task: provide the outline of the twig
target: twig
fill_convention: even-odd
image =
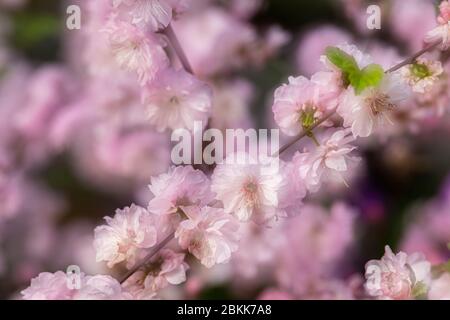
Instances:
[[[180,61],[185,70],[192,74],[193,74],[193,70],[185,53],[175,33],[171,24],[169,24],[169,25],[165,30],[164,32],[168,38]]]
[[[438,41],[427,46],[410,57],[408,58],[396,65],[387,70],[386,73],[391,73],[395,71],[396,71],[404,66],[414,63],[417,58],[418,58],[425,53],[432,50],[442,43],[440,42],[442,41]]]
[[[149,262],[153,257],[155,255],[163,248],[172,240],[174,239],[176,233],[172,233],[169,235],[152,249],[143,260],[130,270],[124,275],[119,284],[123,284],[126,280],[143,266]]]

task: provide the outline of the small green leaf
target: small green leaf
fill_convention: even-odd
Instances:
[[[350,84],[354,87],[355,92],[357,95],[366,89],[370,87],[377,87],[383,79],[384,74],[384,70],[380,65],[374,64],[370,64],[357,73],[351,74],[349,77]]]
[[[349,83],[349,78],[360,72],[360,71],[355,59],[350,55],[338,48],[334,47],[327,47],[325,51],[326,56],[330,62],[342,71],[344,80],[348,86]]]

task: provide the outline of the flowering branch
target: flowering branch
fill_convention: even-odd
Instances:
[[[171,24],[169,24],[165,30],[164,32],[168,38],[172,45],[172,46],[185,70],[192,74],[193,74],[193,70],[181,45],[175,33]]]
[[[430,51],[434,49],[439,45],[441,44],[441,41],[438,41],[427,46],[413,55],[396,65],[387,70],[386,73],[390,73],[394,72],[407,65],[414,63],[417,58],[418,58],[425,53]]]
[[[174,231],[173,233],[170,234],[163,240],[152,249],[143,260],[130,270],[126,273],[120,281],[120,284],[123,284],[126,280],[143,266],[149,262],[157,253],[167,245],[170,241],[174,239],[175,235]]]

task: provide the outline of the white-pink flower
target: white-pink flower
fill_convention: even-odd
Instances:
[[[158,75],[158,80],[147,85],[143,93],[143,103],[150,123],[156,127],[158,131],[163,131],[169,128],[173,130],[184,128],[191,130],[194,128],[194,122],[201,122],[205,127],[212,110],[212,91],[208,85],[184,70],[167,69]]]
[[[153,31],[157,31],[166,28],[171,22],[173,17],[178,14],[187,9],[187,0],[113,0],[113,4],[114,8],[118,9],[129,15],[132,23],[144,27],[149,27]]]
[[[29,287],[21,292],[24,300],[117,300],[130,299],[131,295],[122,291],[122,287],[118,281],[110,276],[104,275],[87,276],[81,273],[75,284],[62,270],[55,273],[44,272],[39,274],[36,278],[32,279]]]
[[[169,66],[169,60],[163,48],[164,44],[162,40],[157,35],[139,28],[135,26],[117,19],[110,19],[105,28],[101,31],[107,34],[110,48],[116,62],[122,69],[137,73],[139,81],[142,85],[155,78],[156,74]]]
[[[355,140],[349,129],[334,131],[331,129],[324,133],[323,138],[319,138],[320,145],[314,147],[314,149],[296,153],[293,158],[294,166],[298,168],[300,176],[304,183],[311,192],[316,192],[319,188],[324,179],[328,179],[333,175],[341,176],[348,168],[349,161],[358,161],[359,159],[350,153],[357,148],[350,144]]]
[[[430,285],[430,289],[428,295],[428,299],[433,300],[450,300],[450,274],[448,273],[444,273],[436,279],[433,279]]]
[[[261,223],[267,222],[278,215],[279,212],[278,207],[280,203],[279,196],[280,191],[284,183],[278,160],[260,156],[259,159],[254,159],[251,155],[241,152],[229,154],[222,164],[217,165],[212,176],[211,190],[217,194],[217,199],[222,201],[225,212],[233,215],[241,221],[247,221],[251,219],[256,222]]]
[[[337,97],[336,90],[333,89],[333,85],[329,86],[325,86],[301,76],[296,78],[290,76],[288,84],[284,84],[275,91],[274,99],[274,103],[272,108],[276,122],[285,135],[293,136],[299,134],[302,129],[306,129],[311,126],[326,113],[327,110],[332,110],[337,104]]]
[[[450,21],[446,22],[448,23],[443,24],[439,24],[438,26],[427,33],[424,39],[426,43],[430,43],[441,42],[440,46],[441,50],[447,50],[450,46]]]
[[[431,60],[423,57],[419,57],[416,62],[401,69],[402,75],[405,79],[407,83],[411,86],[413,91],[418,93],[422,93],[429,92],[433,86],[437,84],[443,71],[442,65],[440,61]]]
[[[169,284],[176,285],[183,283],[186,279],[186,272],[189,267],[184,261],[185,257],[185,254],[175,252],[169,249],[162,249],[152,260],[152,261],[133,274],[124,284],[124,288],[136,298],[143,299],[153,298],[156,292],[168,286]]]
[[[209,268],[216,264],[227,263],[231,257],[231,254],[238,249],[239,233],[239,223],[231,215],[226,213],[220,208],[190,206],[192,207],[184,207],[183,210],[188,219],[182,221],[176,231],[175,236],[178,240],[181,247],[188,250],[192,254],[205,266]]]
[[[439,6],[439,15],[437,19],[438,23],[441,24],[447,24],[450,20],[450,2],[446,0],[447,1],[442,1],[440,5]]]
[[[352,132],[355,137],[368,137],[373,132],[388,123],[392,124],[390,117],[390,113],[396,108],[398,103],[406,99],[409,95],[410,91],[399,73],[390,73],[385,75],[378,87],[371,87],[364,90],[361,94],[357,95],[351,86],[344,93],[341,101],[336,112],[343,118],[345,127],[350,127]]]
[[[130,206],[132,207],[127,207],[122,210],[118,209],[114,217],[105,217],[107,224],[100,226],[95,229],[95,235],[94,246],[96,250],[96,261],[106,261],[109,268],[116,264],[125,261],[129,269],[134,265],[140,249],[146,249],[155,245],[157,241],[157,231],[154,218],[146,209],[135,205]]]
[[[177,213],[181,206],[190,206],[195,205],[204,206],[210,204],[214,199],[215,194],[211,190],[210,186],[211,184],[207,176],[201,170],[196,170],[191,166],[180,166],[176,167],[171,167],[168,172],[152,178],[151,183],[149,187],[154,196],[150,201],[147,209],[154,214],[162,215],[173,214]]]
[[[21,292],[23,299],[28,300],[66,300],[70,299],[73,295],[73,290],[69,288],[66,273],[59,271],[55,273],[47,273],[49,272],[40,273],[37,277],[32,279],[29,287]]]
[[[416,253],[409,255],[403,252],[396,254],[393,253],[389,246],[385,246],[385,255],[379,260],[372,260],[367,263],[365,275],[366,279],[365,287],[368,294],[379,299],[388,299],[399,300],[416,298],[427,293],[430,278],[431,264],[426,260],[422,254]]]

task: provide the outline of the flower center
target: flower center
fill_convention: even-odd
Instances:
[[[425,64],[415,63],[416,64],[412,64],[410,68],[411,72],[415,77],[419,79],[423,79],[428,77],[432,75],[432,74],[429,69]]]
[[[300,113],[299,120],[303,128],[303,129],[307,130],[311,128],[317,120],[316,115],[317,108],[315,107],[313,103],[309,102],[306,102],[302,107]]]
[[[373,115],[376,116],[383,113],[384,112],[393,110],[396,106],[390,102],[389,96],[383,93],[378,92],[371,96],[367,98],[366,99],[365,101],[370,108]]]

